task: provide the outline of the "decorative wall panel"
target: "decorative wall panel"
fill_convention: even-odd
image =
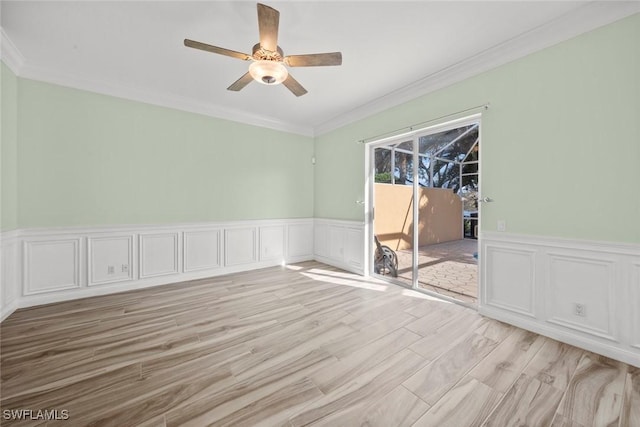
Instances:
[[[284,261],[285,237],[285,227],[281,225],[276,226],[270,226],[260,227],[259,236],[260,234],[260,261],[276,261],[280,262]]]
[[[208,270],[221,267],[222,262],[221,253],[221,229],[211,229],[207,230],[187,231],[183,233],[183,263],[185,272]]]
[[[179,272],[179,241],[177,231],[172,233],[144,234],[140,234],[140,278],[145,278],[165,275],[176,274]]]
[[[487,245],[484,254],[486,258],[484,275],[486,275],[486,304],[504,309],[513,311],[530,316],[534,316],[535,264],[535,251]]]
[[[128,235],[126,236],[90,237],[87,239],[88,261],[88,286],[109,283],[127,281],[133,279],[133,247],[134,235]]]
[[[227,229],[225,232],[225,266],[233,266],[252,263],[257,261],[257,250],[256,227],[250,227],[248,228],[239,228]]]
[[[288,259],[293,259],[313,256],[314,246],[314,233],[313,226],[309,224],[293,224],[288,226]]]
[[[80,239],[75,237],[70,239],[28,241],[24,242],[24,294],[28,295],[46,292],[76,288],[80,287]]]
[[[632,364],[640,367],[640,245],[621,243],[576,240],[492,232],[484,232],[481,236],[481,296],[478,308],[481,314]]]
[[[351,221],[342,221],[326,219],[319,219],[315,221],[314,229],[315,259],[324,263],[359,274],[364,274],[364,259],[365,255],[364,251],[365,247],[364,236],[364,224],[359,222]]]
[[[345,228],[344,231],[345,234],[343,238],[344,243],[344,254],[345,262],[353,268],[361,270],[363,269],[364,253],[364,234],[362,228]]]
[[[614,266],[612,262],[593,258],[580,257],[554,253],[548,253],[548,278],[546,293],[548,302],[547,309],[547,320],[556,324],[588,333],[615,340],[612,320],[615,309],[613,303],[614,298],[613,293]]]

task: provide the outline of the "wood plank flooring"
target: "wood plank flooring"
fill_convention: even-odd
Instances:
[[[480,316],[474,310],[391,285],[369,280],[314,262],[286,266],[19,310],[0,324],[1,425],[38,426],[308,426],[576,426],[640,427],[640,369]],[[38,410],[67,410],[68,420],[6,420],[7,410],[31,410],[31,418],[38,418]]]

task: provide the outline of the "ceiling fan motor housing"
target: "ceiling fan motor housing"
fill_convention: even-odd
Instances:
[[[252,53],[252,57],[256,60],[269,60],[283,62],[284,54],[282,50],[278,45],[276,51],[271,51],[266,49],[262,47],[260,43],[258,43],[253,46]]]

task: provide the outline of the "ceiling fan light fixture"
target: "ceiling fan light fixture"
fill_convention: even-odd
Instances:
[[[282,62],[267,60],[259,60],[252,63],[249,68],[249,72],[253,79],[263,84],[270,85],[274,85],[282,83],[288,77],[288,71]]]
[[[254,80],[264,85],[276,85],[281,83],[298,98],[308,92],[288,71],[286,67],[309,67],[342,65],[342,52],[334,52],[285,56],[282,50],[278,45],[279,11],[266,5],[257,3],[258,16],[259,42],[254,45],[251,55],[188,39],[184,39],[184,46],[247,61],[252,60],[249,70],[226,89],[236,92],[241,90]]]

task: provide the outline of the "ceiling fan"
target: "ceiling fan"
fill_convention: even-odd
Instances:
[[[260,42],[253,46],[251,55],[187,39],[183,40],[185,46],[232,57],[247,61],[253,61],[249,67],[249,71],[232,84],[227,89],[233,91],[240,91],[253,80],[268,85],[284,84],[293,94],[299,97],[307,93],[306,89],[288,73],[286,66],[294,67],[342,65],[342,53],[338,52],[285,56],[278,44],[279,11],[258,2],[257,7]]]

